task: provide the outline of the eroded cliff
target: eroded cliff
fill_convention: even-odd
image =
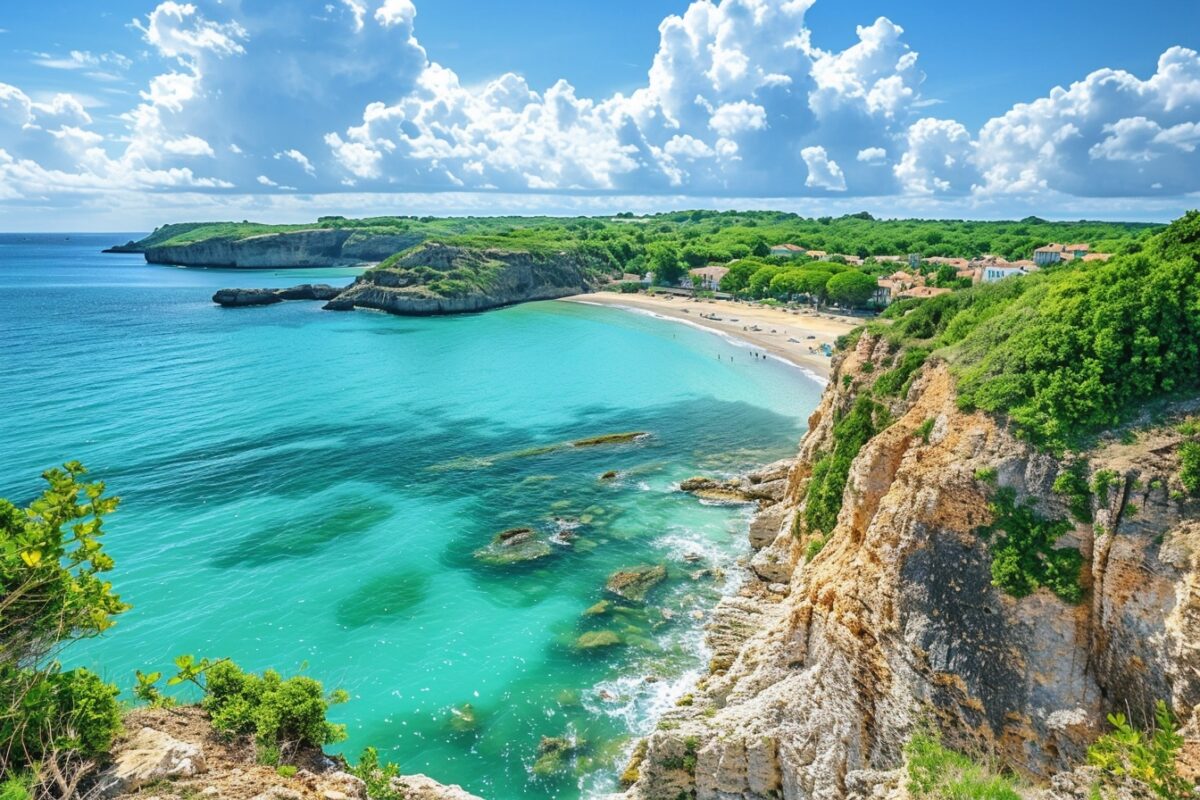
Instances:
[[[905,392],[876,392],[874,384],[903,358],[881,338],[865,336],[841,356],[789,476],[786,500],[761,513],[751,528],[754,577],[739,596],[722,601],[710,633],[714,659],[690,706],[672,710],[634,754],[630,798],[752,799],[857,797],[902,792],[902,747],[918,729],[933,730],[951,748],[992,756],[1036,785],[1080,764],[1111,710],[1146,721],[1157,699],[1167,700],[1180,720],[1195,729],[1200,692],[1196,646],[1199,619],[1196,509],[1177,484],[1179,431],[1163,425],[1125,445],[1115,439],[1087,453],[1056,458],[1027,444],[998,416],[960,411],[950,369],[934,358],[915,371]],[[1065,552],[1078,573],[1026,593],[1002,590],[993,567],[997,545],[1027,534],[1014,519],[1056,531],[1051,549]],[[813,490],[847,433],[843,422],[870,406],[872,433],[852,457],[832,529],[818,531],[820,492]],[[1031,554],[1039,568],[1061,553]]]
[[[420,243],[425,237],[418,233],[378,234],[343,228],[316,228],[244,237],[215,237],[182,244],[152,244],[143,248],[147,262],[182,266],[240,268],[307,268],[341,266],[380,261]]]

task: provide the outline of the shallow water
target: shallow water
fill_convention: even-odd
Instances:
[[[613,309],[550,301],[473,316],[427,319],[322,312],[317,302],[225,311],[208,300],[215,288],[350,281],[355,270],[256,271],[186,270],[147,265],[138,256],[98,254],[99,248],[132,235],[0,236],[0,414],[7,434],[0,449],[0,497],[29,500],[42,470],[68,459],[80,459],[125,502],[108,526],[107,546],[118,562],[112,578],[132,608],[104,638],[82,644],[66,655],[128,688],[135,669],[166,669],[178,653],[232,657],[250,669],[301,670],[353,696],[331,716],[349,726],[350,740],[333,748],[353,756],[370,743],[408,772],[423,772],[490,798],[576,797],[610,789],[632,734],[645,732],[705,663],[699,620],[728,585],[688,574],[704,566],[724,566],[736,581],[735,559],[745,552],[746,509],[702,504],[673,490],[679,479],[697,473],[730,473],[793,453],[820,388],[796,369],[751,358],[747,351],[703,331]],[[531,525],[545,538],[568,528],[575,537],[541,560],[519,567],[487,567],[471,555],[500,530]],[[670,576],[641,609],[583,618],[616,568],[665,563]],[[532,775],[540,736],[576,736],[582,747],[559,775]],[[652,434],[637,443],[538,451],[544,446],[624,430]],[[573,647],[581,632],[616,631],[623,645],[587,654]],[[467,726],[452,710],[470,703],[477,723]]]

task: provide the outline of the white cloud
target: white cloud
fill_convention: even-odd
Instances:
[[[1153,183],[1161,184],[1164,192],[1176,194],[1200,190],[1200,155],[1195,148],[1200,117],[1200,54],[1193,50],[1175,46],[1161,55],[1154,75],[1144,80],[1122,70],[1100,69],[1066,88],[1054,88],[1047,97],[1019,105],[985,124],[979,135],[977,162],[984,181],[981,192],[1020,192],[1048,185],[1066,193],[1085,196],[1143,195]]]
[[[967,129],[957,121],[924,118],[913,124],[907,133],[907,148],[899,163],[894,168],[894,172],[904,191],[908,193],[921,195],[956,192],[961,193],[971,188],[972,181],[977,174],[973,161],[975,146]]]
[[[887,150],[881,147],[869,147],[858,151],[856,158],[857,161],[870,164],[884,163],[887,158]]]
[[[134,25],[158,68],[133,105],[114,117],[125,129],[115,132],[80,92],[33,99],[17,87],[0,84],[0,177],[6,195],[31,197],[123,189],[281,192],[294,190],[260,173],[267,158],[279,162],[271,171],[280,181],[303,175],[307,193],[416,191],[579,192],[745,197],[908,195],[911,203],[930,204],[941,196],[984,204],[999,196],[1176,196],[1200,190],[1200,56],[1184,47],[1167,50],[1149,79],[1107,69],[1003,113],[974,133],[952,119],[920,119],[922,74],[900,26],[885,18],[857,28],[857,40],[841,52],[816,48],[804,17],[813,0],[698,0],[660,24],[658,46],[644,83],[630,92],[584,97],[564,78],[543,89],[510,72],[467,86],[451,68],[431,60],[417,38],[417,8],[411,0],[325,0],[306,10],[263,0],[163,0]],[[125,73],[128,57],[80,50],[61,57],[39,54],[43,66],[76,71]]]
[[[315,175],[315,169],[308,157],[298,150],[293,148],[285,151],[276,153],[274,156],[275,160],[288,159],[293,161],[303,168],[306,173],[310,175]]]
[[[808,169],[808,174],[805,182],[805,186],[841,192],[846,191],[847,187],[845,177],[839,165],[829,158],[824,146],[811,146],[801,150],[801,155]]]

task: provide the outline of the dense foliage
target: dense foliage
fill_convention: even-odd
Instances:
[[[42,474],[48,487],[24,509],[0,498],[0,772],[29,768],[47,759],[73,753],[87,759],[105,751],[121,724],[115,689],[85,670],[62,671],[52,657],[68,642],[101,633],[113,624],[113,617],[127,609],[103,576],[114,564],[102,548],[103,519],[118,506],[118,498],[105,497],[103,483],[82,483],[86,470],[75,461]]]
[[[992,558],[991,571],[994,585],[1015,597],[1025,597],[1044,585],[1066,602],[1078,603],[1084,594],[1079,578],[1084,558],[1077,548],[1056,547],[1056,541],[1074,527],[1069,521],[1045,518],[1036,511],[1032,502],[1018,503],[1013,490],[1007,486],[997,489],[989,505],[994,521],[979,532],[989,540]]]
[[[814,465],[808,486],[804,520],[809,531],[832,532],[836,524],[852,462],[864,444],[888,424],[888,416],[885,408],[864,395],[859,395],[849,412],[836,423],[834,429],[834,447],[831,452],[822,455]]]
[[[1003,281],[914,303],[897,303],[887,310],[888,322],[874,322],[873,329],[900,347],[928,348],[949,361],[957,377],[960,406],[1005,414],[1014,421],[1020,433],[1047,447],[1060,448],[1091,432],[1115,425],[1148,399],[1200,389],[1200,213],[1190,212],[1134,254],[1104,262],[1054,268],[1016,280]]]

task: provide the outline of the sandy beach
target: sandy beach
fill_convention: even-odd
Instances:
[[[832,345],[837,338],[863,323],[861,319],[826,313],[817,314],[808,309],[796,311],[758,306],[742,302],[688,298],[667,295],[623,294],[606,292],[565,297],[568,301],[619,307],[655,314],[664,318],[687,322],[744,341],[760,351],[777,357],[827,379],[830,371],[830,358],[820,353],[821,344]]]

